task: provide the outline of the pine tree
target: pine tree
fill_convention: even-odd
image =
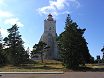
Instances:
[[[4,39],[5,51],[5,55],[8,61],[8,63],[15,65],[21,64],[25,63],[28,59],[29,58],[27,53],[24,48],[23,43],[24,43],[21,37],[21,35],[19,35],[19,33],[18,29],[19,27],[18,28],[16,24],[11,27],[13,28],[7,29],[7,30],[9,34],[7,38],[6,36]]]
[[[44,54],[47,50],[47,49],[51,47],[47,46],[48,45],[44,42],[40,41],[39,43],[34,45],[33,48],[33,49],[32,53],[31,53],[33,57],[37,57],[39,55],[41,59],[42,64],[44,61]]]
[[[64,64],[66,68],[70,68],[74,69],[78,68],[80,64],[84,64],[83,65],[87,62],[89,62],[86,60],[90,59],[90,56],[86,41],[84,37],[83,36],[85,29],[82,29],[78,28],[78,27],[77,23],[73,22],[70,17],[70,15],[68,15],[66,20],[65,27],[65,31],[63,32],[59,35],[58,40],[59,50]]]
[[[5,62],[5,58],[3,54],[3,49],[2,38],[1,31],[0,34],[0,66],[4,64]]]
[[[101,50],[103,54],[102,61],[104,64],[104,45],[103,48]]]

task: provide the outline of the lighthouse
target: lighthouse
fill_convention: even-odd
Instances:
[[[57,39],[56,26],[56,20],[54,20],[52,15],[50,13],[47,18],[47,19],[44,20],[44,31],[42,36],[41,37],[40,41],[42,41],[46,43],[50,48],[48,50],[45,55],[45,58],[50,59],[57,59],[58,57],[58,53],[57,44],[56,37]]]

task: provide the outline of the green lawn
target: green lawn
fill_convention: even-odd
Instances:
[[[63,67],[61,62],[52,60],[47,60],[49,61],[45,60],[44,63],[42,63],[39,61],[38,60],[36,64],[28,64],[22,65],[17,67],[17,66],[8,65],[6,66],[0,67],[0,72],[47,72],[51,71],[49,72],[53,71],[51,72],[56,71],[63,71]]]

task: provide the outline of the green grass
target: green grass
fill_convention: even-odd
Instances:
[[[98,72],[104,72],[104,64],[86,64],[83,68],[83,66],[79,68],[83,71],[87,71]]]
[[[61,62],[53,60],[45,60],[44,63],[41,63],[41,61],[37,61],[36,64],[26,64],[18,66],[7,65],[2,67],[0,67],[0,72],[47,72],[51,71],[49,72],[59,71],[63,71],[63,67]]]
[[[0,72],[49,72],[60,71],[58,72],[63,71],[103,71],[104,73],[104,64],[99,64],[101,65],[97,64],[85,64],[87,65],[83,67],[82,65],[78,70],[72,70],[64,68],[65,67],[61,65],[63,64],[59,61],[53,60],[44,60],[44,63],[41,63],[41,61],[36,61],[36,63],[32,64],[25,64],[18,66],[7,65],[2,67],[0,67]]]
[[[93,68],[104,68],[104,64],[86,64],[86,67]]]

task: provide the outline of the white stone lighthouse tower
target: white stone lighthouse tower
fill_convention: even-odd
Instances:
[[[49,49],[47,53],[46,51],[46,55],[45,58],[50,59],[57,59],[58,57],[57,44],[56,39],[57,35],[56,30],[56,22],[53,18],[51,14],[49,14],[47,19],[44,20],[44,32],[42,36],[41,37],[40,41],[42,41],[46,43],[47,43],[47,45],[51,47]]]

